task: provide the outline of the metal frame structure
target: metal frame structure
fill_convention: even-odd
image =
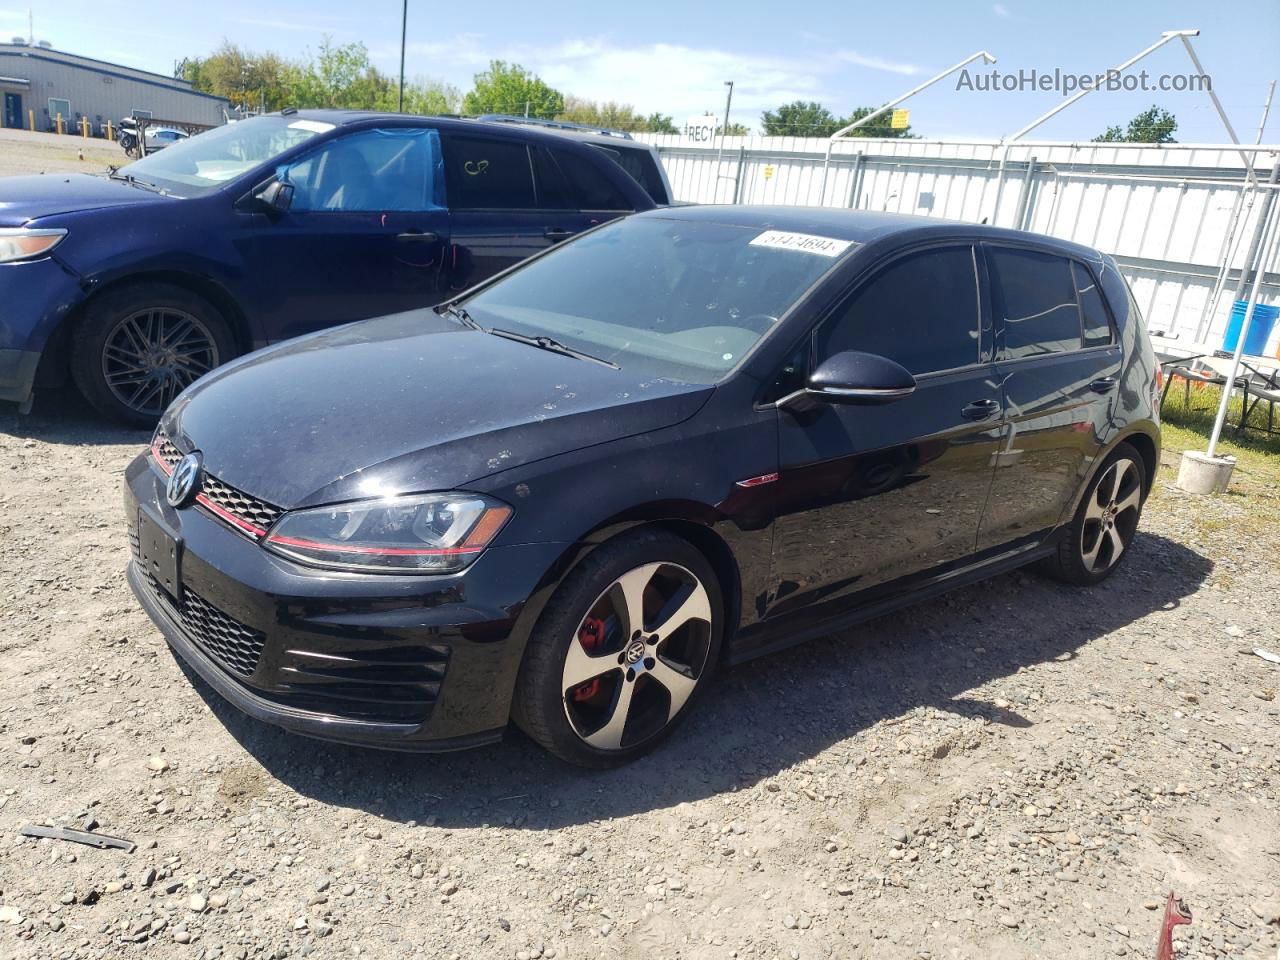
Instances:
[[[827,179],[833,145],[835,141],[883,114],[959,69],[980,58],[986,63],[996,63],[996,58],[985,50],[979,50],[965,59],[955,64],[895,99],[888,102],[869,114],[831,134],[828,140],[824,157],[822,183],[820,194],[819,206],[825,202]]]

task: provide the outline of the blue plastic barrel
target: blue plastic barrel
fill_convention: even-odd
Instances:
[[[1280,306],[1268,306],[1258,303],[1255,307],[1248,334],[1245,341],[1244,354],[1252,356],[1263,356],[1265,348],[1275,322],[1280,313]],[[1223,344],[1224,351],[1235,352],[1248,304],[1247,301],[1236,301],[1232,309]]]

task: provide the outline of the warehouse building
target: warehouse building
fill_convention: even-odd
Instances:
[[[187,81],[55,50],[43,43],[34,45],[17,41],[0,44],[0,92],[3,96],[3,111],[0,121],[4,127],[56,132],[59,113],[62,117],[64,131],[77,131],[81,118],[88,117],[94,135],[101,135],[107,121],[117,125],[123,117],[145,117],[190,124],[217,125],[225,122],[230,105],[226,99],[193,90]]]

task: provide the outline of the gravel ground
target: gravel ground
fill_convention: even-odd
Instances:
[[[40,173],[105,173],[107,164],[123,165],[129,159],[119,145],[100,138],[84,138],[77,136],[42,133],[0,128],[0,176]]]
[[[627,769],[595,775],[560,765],[513,730],[502,745],[462,754],[418,758],[307,742],[240,716],[187,676],[129,594],[118,484],[146,436],[101,426],[75,402],[42,400],[31,418],[0,409],[0,954],[3,958],[117,957],[742,958],[1011,958],[1153,956],[1165,895],[1175,889],[1196,917],[1176,933],[1182,956],[1275,958],[1280,950],[1280,700],[1280,668],[1251,653],[1257,645],[1280,651],[1280,472],[1240,470],[1232,495],[1194,500],[1175,491],[1169,453],[1131,556],[1107,584],[1084,592],[1017,572],[858,628],[721,674],[703,707],[663,750]],[[27,822],[80,825],[137,841],[135,854],[18,837]]]

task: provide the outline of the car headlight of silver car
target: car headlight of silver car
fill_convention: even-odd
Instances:
[[[509,506],[480,494],[449,492],[375,499],[287,512],[261,542],[274,552],[309,565],[354,571],[411,574],[453,573],[467,567],[492,541],[513,512]]]
[[[67,234],[66,229],[52,229],[0,228],[0,264],[39,257],[48,254]]]

